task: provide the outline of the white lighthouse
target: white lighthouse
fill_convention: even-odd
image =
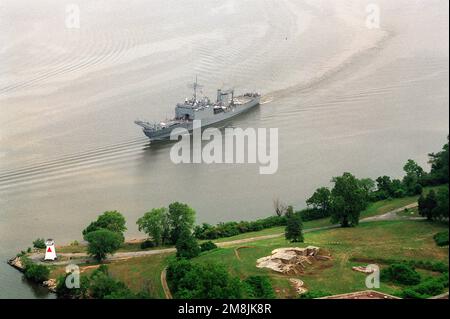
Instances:
[[[45,241],[46,247],[46,248],[44,260],[54,260],[57,258],[56,254],[55,245],[53,239],[47,239],[46,243]]]

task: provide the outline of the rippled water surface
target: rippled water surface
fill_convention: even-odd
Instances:
[[[53,237],[59,244],[81,238],[81,229],[101,212],[114,208],[124,213],[128,222],[128,237],[139,236],[135,222],[145,211],[177,200],[189,203],[197,212],[198,222],[214,222],[262,217],[272,213],[272,200],[276,197],[300,207],[315,188],[328,184],[331,176],[350,170],[359,176],[402,175],[402,165],[409,157],[426,166],[426,153],[440,149],[448,133],[448,0],[380,1],[381,29],[368,29],[365,25],[367,1],[301,0],[196,1],[192,0],[78,1],[80,12],[80,29],[65,28],[66,1],[47,0],[35,1],[0,0],[0,257],[3,262],[38,237]],[[263,105],[227,124],[236,127],[279,128],[279,169],[275,175],[259,176],[258,165],[174,165],[169,159],[170,144],[150,145],[133,121],[138,118],[158,120],[173,116],[174,105],[191,94],[186,85],[196,76],[204,86],[203,93],[214,97],[216,87],[234,87],[238,92],[259,91],[264,94]],[[46,297],[44,292],[23,282],[18,271],[0,263],[0,298]]]

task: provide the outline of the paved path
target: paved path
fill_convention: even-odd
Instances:
[[[383,221],[390,220],[399,220],[403,219],[410,220],[416,220],[425,219],[421,217],[402,217],[397,215],[397,214],[402,212],[406,209],[412,209],[418,207],[418,203],[414,203],[409,205],[408,205],[391,211],[382,215],[379,215],[362,219],[361,222]]]
[[[165,269],[161,272],[161,282],[165,295],[166,299],[173,299],[172,295],[168,286],[166,279],[167,268],[163,268]]]

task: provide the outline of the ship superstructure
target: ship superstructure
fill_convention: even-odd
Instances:
[[[218,89],[217,94],[216,101],[212,102],[209,98],[205,96],[199,97],[197,91],[201,86],[196,81],[192,86],[194,93],[191,99],[186,98],[183,103],[178,103],[175,108],[175,117],[170,120],[157,123],[152,123],[145,121],[138,120],[134,122],[143,128],[144,134],[152,140],[162,140],[170,138],[170,134],[174,128],[184,128],[191,132],[193,128],[193,120],[201,120],[202,127],[210,126],[217,123],[224,121],[240,114],[258,105],[261,97],[259,93],[246,93],[240,96],[234,96],[234,89],[226,90]]]

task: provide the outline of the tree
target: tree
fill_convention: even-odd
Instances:
[[[419,210],[419,214],[424,217],[431,221],[434,218],[433,213],[435,209],[438,205],[435,191],[431,190],[426,196],[420,196],[418,200]]]
[[[143,231],[151,237],[156,246],[167,244],[169,240],[169,232],[170,232],[167,212],[167,208],[156,208],[158,209],[153,209],[149,212],[145,213],[145,215],[137,220],[139,231]]]
[[[423,169],[414,161],[410,159],[407,162],[404,167],[404,170],[406,174],[403,180],[404,189],[408,195],[419,195],[422,191],[422,187],[421,183],[422,183],[425,176],[426,175]]]
[[[123,242],[123,236],[119,233],[105,229],[98,229],[100,230],[93,231],[86,234],[85,238],[88,242],[88,251],[89,255],[93,256],[96,260],[101,261],[106,259],[107,255],[114,253],[118,249],[119,249]]]
[[[182,259],[171,261],[167,269],[167,278],[170,289],[175,298],[180,299],[239,299],[243,297],[243,285],[239,278],[230,275],[227,269],[222,264],[214,263],[195,263]]]
[[[421,166],[420,166],[413,160],[411,159],[410,158],[404,166],[403,170],[405,171],[406,175],[412,175],[416,176],[419,180],[424,177],[425,173]]]
[[[98,299],[116,299],[123,298],[123,296],[131,296],[131,292],[126,286],[125,284],[109,276],[108,268],[104,265],[102,265],[91,274],[90,278],[89,289],[91,297]]]
[[[28,279],[33,281],[37,283],[41,283],[49,279],[50,272],[49,268],[44,265],[36,264],[35,264],[31,262],[27,262],[24,271],[24,276]]]
[[[192,234],[188,229],[182,229],[178,239],[176,243],[177,257],[179,258],[183,258],[190,259],[196,257],[200,254],[200,248],[195,238]]]
[[[334,186],[331,192],[331,196],[333,205],[332,216],[332,222],[339,222],[344,227],[356,226],[359,222],[360,213],[367,207],[367,201],[364,192],[359,185],[358,181],[351,173],[345,173],[340,177],[333,178]]]
[[[435,208],[433,209],[432,214],[434,218],[442,221],[443,220],[448,220],[449,216],[449,188],[448,186],[444,188],[439,190],[438,191],[436,197],[437,204]]]
[[[286,213],[287,207],[285,204],[281,202],[279,198],[275,198],[277,199],[274,199],[273,204],[275,211],[276,215],[280,217],[284,215]]]
[[[270,279],[266,276],[250,276],[243,281],[247,286],[247,293],[251,298],[260,299],[275,299],[275,295]]]
[[[364,178],[358,180],[359,187],[363,190],[367,201],[370,201],[371,197],[371,195],[375,189],[376,184],[375,183],[371,178]]]
[[[89,281],[89,277],[82,275],[80,277],[80,288],[68,288],[66,284],[66,279],[71,273],[69,272],[64,275],[60,275],[57,279],[56,292],[57,298],[62,299],[83,299],[88,297]]]
[[[168,219],[169,219],[171,241],[176,244],[181,233],[181,232],[185,230],[192,231],[194,225],[195,219],[195,211],[187,205],[177,202],[176,202],[169,205]]]
[[[100,229],[104,229],[119,233],[123,236],[123,234],[127,229],[125,225],[126,222],[124,216],[120,212],[116,211],[107,211],[98,217],[96,221],[93,222],[82,232],[84,237],[89,233]]]
[[[45,240],[42,238],[37,238],[37,239],[33,241],[33,247],[37,248],[38,249],[45,249],[46,247]]]
[[[303,226],[301,216],[299,212],[293,212],[293,207],[289,206],[286,213],[287,223],[285,230],[285,237],[286,239],[291,241],[292,242],[303,242],[304,240],[303,234],[302,229],[303,231]]]
[[[328,215],[331,211],[331,193],[329,189],[325,187],[318,188],[315,192],[306,202],[308,206],[318,210],[322,212],[322,215]]]
[[[441,152],[429,154],[429,164],[431,164],[431,171],[429,175],[429,183],[434,185],[448,183],[449,181],[449,146],[448,142],[443,146],[443,147]],[[448,140],[448,136],[447,139]]]
[[[378,199],[385,199],[391,197],[393,197],[394,193],[394,190],[392,184],[391,178],[388,176],[381,176],[376,179],[377,185],[377,189],[380,194]]]

